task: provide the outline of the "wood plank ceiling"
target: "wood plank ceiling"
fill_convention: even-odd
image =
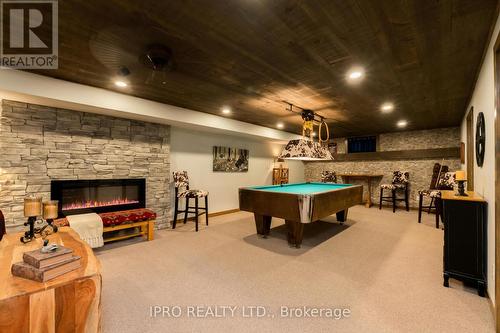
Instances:
[[[408,120],[407,129],[425,129],[460,125],[495,17],[498,0],[403,0],[397,1],[337,0],[238,0],[224,1],[202,0],[183,1],[89,0],[67,0],[59,2],[59,69],[32,71],[48,76],[118,91],[148,99],[219,115],[223,106],[230,106],[234,119],[274,128],[279,121],[283,122],[287,131],[300,133],[301,117],[286,111],[284,100],[316,111],[326,117],[335,136],[372,134],[397,131],[396,122],[402,119]],[[170,71],[152,76],[152,71],[140,62],[150,44],[167,45],[172,50],[174,66]],[[125,66],[132,72],[126,78],[130,84],[126,89],[118,89],[113,83],[121,66]],[[366,74],[358,84],[349,83],[345,75],[354,66],[361,66]],[[385,115],[380,112],[380,105],[388,101],[395,104],[394,111]]]

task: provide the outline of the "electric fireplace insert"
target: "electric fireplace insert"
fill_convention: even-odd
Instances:
[[[145,179],[105,179],[101,180],[55,180],[51,181],[51,200],[59,200],[59,217],[70,215],[88,213],[92,212],[99,213],[141,208],[145,208]]]

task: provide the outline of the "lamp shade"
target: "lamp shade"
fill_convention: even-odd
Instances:
[[[308,161],[325,160],[333,160],[333,157],[328,149],[317,142],[302,138],[304,139],[290,140],[284,148],[278,158]]]
[[[467,179],[465,171],[461,170],[457,170],[459,171],[456,171],[455,175],[455,179],[458,181],[466,181]]]

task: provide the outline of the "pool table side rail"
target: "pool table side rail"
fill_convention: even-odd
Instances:
[[[300,216],[298,202],[298,195],[290,193],[280,193],[278,200],[275,192],[261,191],[248,188],[239,188],[239,206],[240,210],[251,212],[261,215],[277,217],[290,220],[297,220],[297,217]]]
[[[340,190],[335,192],[335,200],[330,200],[328,196],[331,193],[325,192],[316,195],[313,202],[314,208],[313,210],[312,221],[316,221],[359,204],[362,204],[363,186],[361,185],[353,185]]]

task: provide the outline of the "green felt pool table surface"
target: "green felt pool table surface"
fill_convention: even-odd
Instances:
[[[323,183],[296,183],[294,184],[289,184],[266,186],[259,186],[249,187],[249,189],[260,190],[265,191],[282,193],[299,194],[313,194],[342,189],[353,185],[347,184]]]

